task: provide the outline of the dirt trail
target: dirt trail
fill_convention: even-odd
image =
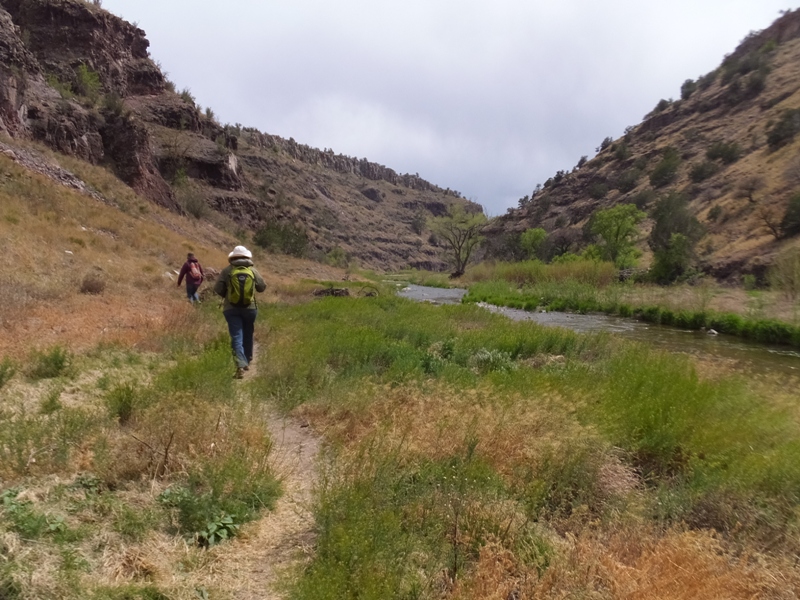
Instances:
[[[262,519],[244,528],[241,535],[231,543],[218,546],[220,552],[213,560],[208,569],[215,587],[225,589],[235,600],[281,600],[284,596],[280,589],[281,577],[287,570],[309,558],[315,540],[314,521],[311,511],[312,493],[316,482],[317,462],[321,441],[309,428],[295,419],[282,417],[273,412],[270,416],[268,425],[274,444],[271,456],[273,467],[282,484],[283,493],[276,504],[275,510],[267,512]],[[255,376],[255,364],[245,379]]]

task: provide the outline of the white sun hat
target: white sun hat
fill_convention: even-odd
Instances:
[[[243,258],[252,259],[252,253],[244,246],[238,245],[233,250],[228,256],[229,259],[238,258]]]

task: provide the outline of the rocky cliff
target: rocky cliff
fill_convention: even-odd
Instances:
[[[29,139],[110,169],[143,196],[163,206],[204,219],[220,212],[234,227],[256,231],[268,224],[285,224],[305,235],[311,256],[323,257],[333,251],[374,268],[418,267],[444,269],[435,241],[425,230],[425,218],[444,213],[453,202],[470,204],[470,210],[480,210],[452,190],[439,188],[415,175],[404,175],[382,165],[317,149],[252,129],[219,125],[210,110],[201,111],[188,91],[178,93],[149,55],[145,31],[103,10],[98,3],[75,0],[0,0],[0,132],[17,139]]]
[[[688,197],[690,210],[704,225],[705,234],[696,247],[696,262],[701,269],[721,279],[736,278],[749,272],[761,277],[778,252],[796,242],[793,231],[781,226],[791,200],[800,190],[800,136],[800,67],[800,11],[787,12],[766,30],[752,33],[712,72],[682,85],[679,100],[662,100],[639,124],[629,127],[622,138],[603,140],[594,159],[581,159],[574,169],[557,173],[490,226],[490,251],[499,256],[513,254],[515,237],[528,227],[546,228],[551,253],[578,250],[590,241],[585,234],[586,222],[595,211],[621,203],[634,203],[649,214],[660,196],[678,192]],[[645,265],[648,260],[646,244],[642,244]],[[646,220],[642,233],[646,235],[649,224]]]

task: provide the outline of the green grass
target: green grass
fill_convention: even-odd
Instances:
[[[651,323],[673,326],[690,330],[713,329],[720,333],[732,335],[759,342],[800,346],[800,327],[774,319],[749,317],[731,313],[721,313],[705,309],[686,309],[677,311],[658,305],[642,305],[632,306],[621,301],[625,287],[619,286],[597,287],[593,284],[570,280],[560,283],[546,282],[521,288],[509,282],[495,280],[472,284],[462,301],[467,303],[478,302],[532,311],[538,309],[583,313],[598,312],[636,319]]]
[[[654,525],[712,527],[731,540],[765,546],[771,538],[789,546],[799,523],[794,510],[800,491],[800,432],[792,420],[767,406],[738,380],[703,381],[687,358],[661,353],[639,345],[506,320],[470,305],[434,307],[396,298],[328,299],[302,306],[275,307],[270,314],[269,357],[256,390],[287,410],[300,409],[324,417],[332,450],[315,508],[320,536],[316,555],[295,586],[292,598],[423,598],[445,572],[449,578],[467,577],[489,540],[512,552],[531,573],[545,572],[556,552],[536,523],[547,523],[579,534],[583,527],[612,527],[618,519],[642,520]],[[605,467],[617,463],[638,483],[637,496],[607,492]],[[412,416],[422,405],[398,398],[427,398],[439,440],[420,439]],[[574,284],[574,298],[591,300],[590,288]],[[529,419],[533,424],[528,436],[516,437],[515,427]],[[673,320],[692,323],[692,314],[676,313]],[[501,284],[485,283],[478,290],[502,290]],[[516,447],[500,450],[506,439],[515,439]],[[461,420],[472,423],[465,431]]]

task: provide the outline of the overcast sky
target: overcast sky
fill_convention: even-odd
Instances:
[[[454,189],[483,205],[489,215],[499,215],[559,169],[571,169],[582,155],[592,156],[604,136],[620,137],[625,127],[639,123],[661,98],[679,97],[681,82],[713,70],[750,31],[763,29],[779,17],[779,10],[798,8],[798,0],[485,0],[227,0],[103,0],[103,7],[145,29],[152,54],[179,89],[189,88],[203,107],[211,106],[221,122],[238,123],[318,147],[384,164],[401,173],[416,173],[437,185]]]

